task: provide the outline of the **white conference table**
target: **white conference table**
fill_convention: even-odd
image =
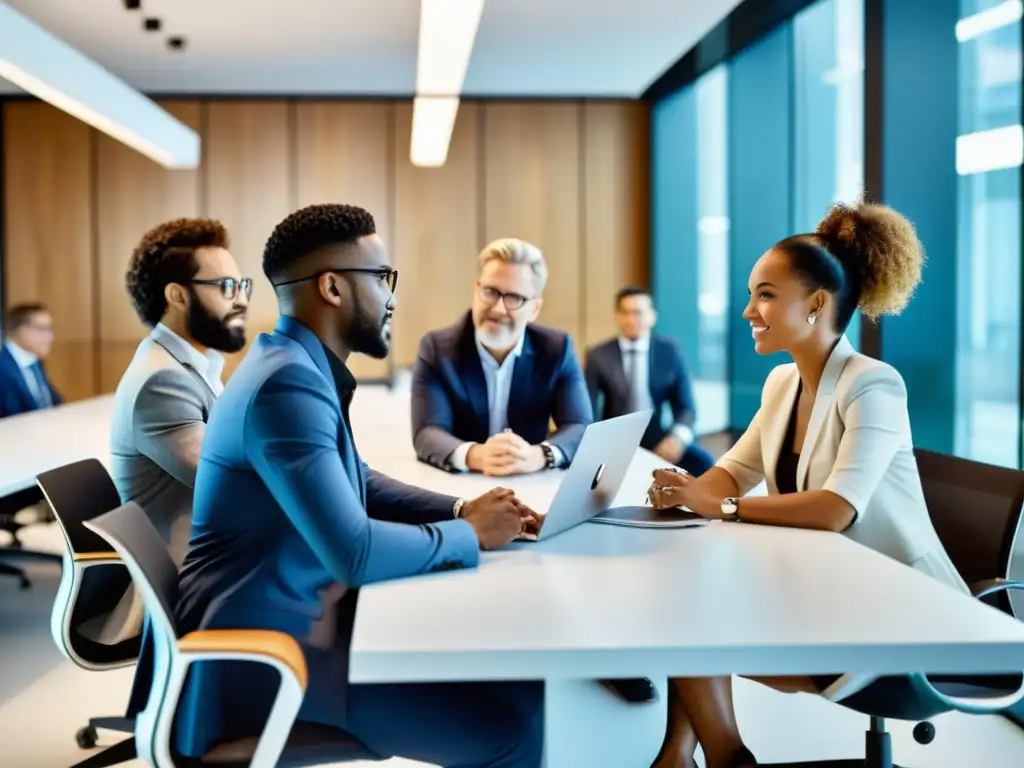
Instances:
[[[587,523],[544,542],[516,544],[484,555],[479,569],[444,572],[367,586],[361,590],[351,647],[350,676],[357,683],[515,679],[544,679],[547,684],[547,765],[639,766],[650,763],[660,744],[664,708],[623,704],[591,680],[646,675],[664,690],[666,676],[745,674],[773,675],[854,672],[993,672],[1024,669],[1024,624],[837,534],[715,522],[697,529],[643,530]],[[443,472],[416,461],[410,443],[407,394],[365,387],[351,410],[361,454],[373,467],[407,483],[471,498],[498,484],[514,487],[525,501],[543,506],[557,487],[560,471],[504,480]],[[93,455],[106,463],[110,397],[0,421],[0,493],[31,485],[37,472]],[[615,504],[641,504],[653,470],[664,463],[648,452],[638,451]]]
[[[0,419],[0,498],[34,486],[36,477],[48,470],[87,458],[97,458],[109,467],[109,425],[113,399],[112,395],[65,404],[58,407]]]

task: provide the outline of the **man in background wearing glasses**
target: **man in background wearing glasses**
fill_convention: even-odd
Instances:
[[[26,303],[12,307],[8,313],[6,322],[7,340],[0,348],[0,418],[51,407],[61,403],[61,397],[47,377],[43,362],[49,354],[53,339],[53,321],[47,307],[40,303]]]
[[[127,292],[139,317],[151,331],[139,345],[117,388],[111,424],[111,469],[122,503],[138,502],[164,538],[179,567],[186,553],[192,514],[193,492],[201,445],[211,409],[223,389],[221,376],[225,361],[221,353],[239,352],[246,344],[245,321],[253,281],[242,276],[229,250],[229,235],[220,222],[202,219],[178,219],[160,225],[145,234],[133,253],[126,279]],[[143,605],[140,597],[130,590],[100,632],[101,642],[118,642],[140,632]]]
[[[587,425],[592,422],[592,406],[571,337],[564,332],[533,324],[540,312],[548,268],[538,247],[518,239],[501,239],[488,244],[480,254],[472,308],[456,325],[424,335],[412,373],[412,425],[414,446],[420,460],[450,471],[476,471],[492,476],[505,476],[564,466],[572,460]],[[557,430],[548,436],[552,418]]]

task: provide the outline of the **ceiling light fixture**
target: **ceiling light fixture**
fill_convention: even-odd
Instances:
[[[451,136],[458,110],[459,100],[471,56],[484,6],[484,0],[421,0],[421,6],[417,66],[416,98],[414,102],[410,159],[414,165],[432,167],[443,165],[446,160]]]
[[[1010,25],[1021,20],[1024,15],[1024,2],[1020,0],[1008,0],[962,19],[955,26],[955,37],[961,43]]]
[[[200,139],[197,133],[140,93],[58,38],[54,36],[4,3],[0,1],[0,76],[32,94],[129,146],[169,169],[196,169],[200,160]]]

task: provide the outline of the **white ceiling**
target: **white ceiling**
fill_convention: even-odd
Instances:
[[[126,11],[122,0],[6,0],[13,7],[135,87],[148,93],[361,94],[409,96],[414,92],[419,13],[419,0],[142,0],[142,11]],[[464,87],[464,95],[567,96],[636,96],[740,3],[736,0],[487,0]],[[184,52],[170,51],[164,41],[172,34],[188,38]],[[160,33],[142,31],[145,16],[158,16],[164,24]],[[0,92],[17,92],[15,87],[0,79]]]

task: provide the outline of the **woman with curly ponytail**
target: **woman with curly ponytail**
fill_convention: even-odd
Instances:
[[[699,479],[667,470],[656,471],[649,497],[661,508],[683,506],[705,517],[735,522],[827,531],[850,538],[965,593],[969,590],[952,564],[930,522],[914,454],[904,381],[890,365],[856,352],[844,334],[856,310],[871,319],[901,313],[920,281],[925,255],[912,223],[883,204],[834,205],[813,233],[789,237],[772,246],[755,264],[748,281],[750,299],[742,315],[749,323],[757,354],[787,353],[794,362],[776,366],[764,383],[760,408],[736,445]],[[738,768],[757,764],[740,737],[732,702],[731,678],[671,680],[668,728],[656,768],[690,768],[698,741],[703,749],[707,768]],[[786,692],[822,693],[843,676],[839,675],[761,679],[764,684]],[[909,685],[905,678],[881,678],[850,695],[865,705],[897,695],[894,686]],[[768,488],[767,497],[744,497],[763,480]]]

